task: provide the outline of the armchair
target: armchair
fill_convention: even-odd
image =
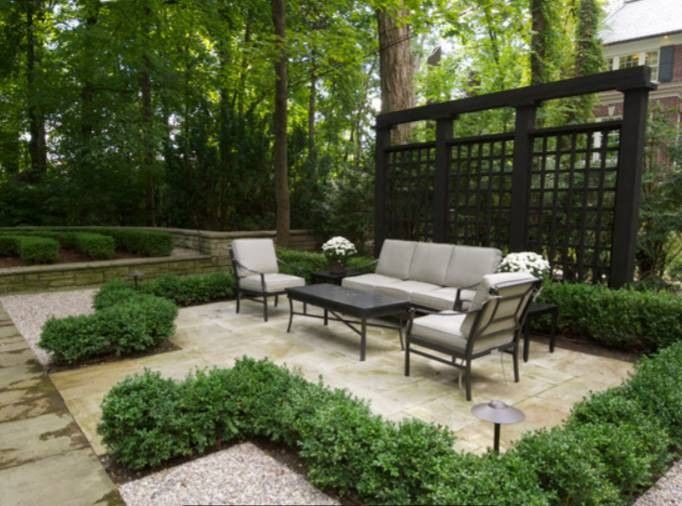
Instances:
[[[405,375],[410,376],[410,357],[412,353],[456,367],[463,373],[466,386],[466,400],[471,401],[471,364],[474,359],[487,355],[496,350],[512,352],[515,382],[519,382],[519,369],[518,360],[519,338],[531,300],[539,288],[541,281],[526,273],[499,273],[485,275],[479,286],[467,312],[447,311],[416,317],[416,311],[412,311],[408,322],[405,351]]]
[[[301,277],[284,274],[279,272],[279,262],[276,256],[274,244],[271,239],[237,239],[231,242],[230,255],[236,282],[236,312],[239,313],[242,297],[262,303],[264,321],[268,322],[268,297],[274,296],[275,308],[278,304],[278,296],[286,293],[286,288],[305,285],[305,280]]]

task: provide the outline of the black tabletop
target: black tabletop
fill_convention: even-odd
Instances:
[[[323,283],[300,287],[288,288],[287,292],[292,299],[323,307],[331,308],[351,313],[372,314],[380,312],[394,311],[399,312],[408,309],[409,301],[405,298],[400,298],[379,294],[375,294],[341,286]]]

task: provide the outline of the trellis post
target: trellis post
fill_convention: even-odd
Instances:
[[[447,242],[448,231],[447,233],[449,211],[448,198],[449,168],[450,158],[448,141],[453,139],[453,117],[437,118],[436,125],[435,158],[434,192],[433,203],[433,238],[434,242]]]
[[[528,205],[532,156],[532,143],[531,132],[535,125],[537,105],[534,103],[516,107],[514,143],[512,183],[510,239],[510,250],[515,251],[521,251],[526,249],[528,229]]]
[[[620,137],[619,160],[619,172],[617,181],[611,256],[611,269],[609,279],[610,286],[617,288],[631,281],[634,273],[640,201],[641,177],[644,154],[649,88],[628,89],[624,92],[623,119]],[[601,142],[609,142],[606,138]]]
[[[374,228],[375,226],[374,243],[374,247],[375,257],[379,255],[383,242],[386,237],[386,205],[387,183],[387,158],[386,150],[390,146],[391,126],[377,126],[376,131],[375,162],[376,166],[375,177],[375,201],[374,205],[375,213]]]

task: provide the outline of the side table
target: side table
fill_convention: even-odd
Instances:
[[[345,277],[350,276],[357,274],[357,273],[353,271],[335,272],[327,270],[323,271],[316,271],[311,274],[311,284],[320,284],[325,283],[337,285],[341,285],[342,281]]]
[[[540,316],[548,314],[552,316],[552,331],[550,337],[550,343],[549,347],[550,353],[554,352],[555,343],[558,323],[559,309],[556,304],[540,303],[531,303],[527,313],[526,320],[523,329],[524,348],[523,353],[523,361],[527,363],[529,356],[529,322],[531,318],[536,318]]]

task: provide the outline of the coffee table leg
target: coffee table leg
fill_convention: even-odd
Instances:
[[[366,319],[362,317],[361,324],[361,342],[360,361],[365,361],[366,355],[366,326],[367,328]]]
[[[324,309],[324,325],[327,326],[328,326],[328,310],[326,309]]]
[[[289,321],[287,331],[288,334],[291,330],[292,322],[294,313],[293,302],[291,298],[289,296],[289,304],[290,310]]]

